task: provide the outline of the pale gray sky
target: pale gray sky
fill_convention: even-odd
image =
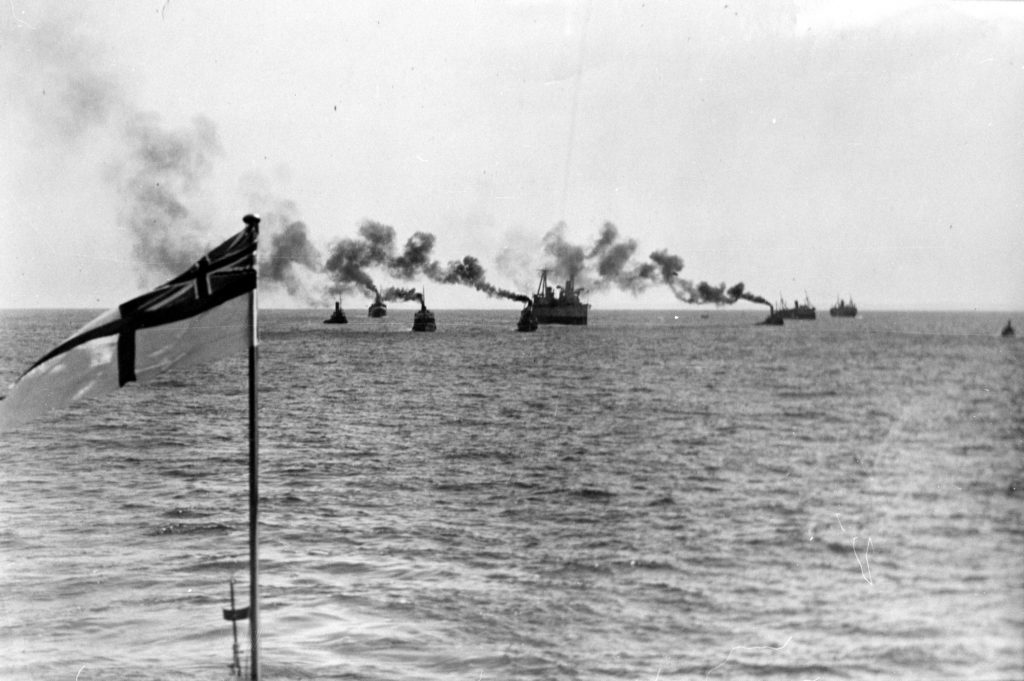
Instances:
[[[821,309],[850,294],[864,308],[1024,310],[1024,2],[773,2],[701,1],[311,2],[277,3],[183,0],[76,2],[73,14],[59,3],[12,1],[0,24],[0,155],[0,307],[111,307],[166,278],[168,250],[193,256],[242,227],[241,215],[256,211],[266,216],[261,250],[285,223],[301,220],[324,258],[336,239],[354,239],[365,219],[393,226],[397,249],[417,230],[436,235],[432,257],[444,263],[473,254],[494,285],[530,294],[546,258],[542,237],[561,221],[565,240],[590,250],[607,221],[636,243],[635,263],[662,248],[686,261],[680,278],[744,284],[769,299],[810,297]],[[469,289],[370,271],[379,285],[426,286],[431,307],[515,307]],[[594,308],[682,308],[667,286],[654,286],[636,298],[613,288],[590,295]],[[292,306],[323,297],[326,275],[297,267],[298,297],[265,287],[264,306]],[[363,305],[365,298],[349,293],[344,305]]]

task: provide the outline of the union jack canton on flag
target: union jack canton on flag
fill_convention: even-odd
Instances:
[[[0,400],[0,430],[19,425],[55,408],[116,389],[132,381],[144,382],[172,367],[187,366],[216,359],[247,348],[253,336],[248,294],[257,288],[256,257],[259,217],[245,216],[246,228],[210,251],[180,276],[97,317],[32,365],[11,387],[5,399]]]

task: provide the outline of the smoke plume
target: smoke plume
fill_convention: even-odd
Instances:
[[[406,301],[422,300],[421,294],[412,288],[386,287],[381,293],[382,300],[387,301]]]
[[[391,260],[388,266],[389,271],[396,276],[406,280],[411,279],[421,272],[435,278],[436,263],[429,261],[435,241],[434,235],[424,232],[417,232],[408,239],[401,255]]]
[[[430,266],[425,273],[436,281],[445,283],[466,285],[484,293],[488,296],[509,299],[520,302],[530,302],[530,298],[525,295],[497,287],[486,281],[484,269],[475,257],[467,255],[460,261],[452,261],[443,270],[436,262]]]
[[[292,297],[303,298],[310,304],[315,300],[307,291],[297,271],[300,267],[310,271],[320,271],[321,254],[309,239],[306,224],[300,220],[286,223],[280,231],[271,231],[269,242],[269,254],[261,260],[260,277],[271,282],[282,284]],[[268,217],[263,218],[264,225],[268,222]]]
[[[582,247],[571,244],[565,239],[566,223],[560,222],[543,237],[542,243],[545,253],[554,258],[555,264],[551,268],[556,276],[568,278],[576,278],[583,270],[586,256]]]
[[[208,220],[204,219],[203,185],[210,175],[214,159],[222,153],[214,123],[200,116],[181,129],[166,128],[156,114],[146,112],[131,101],[129,88],[120,74],[108,65],[115,63],[102,44],[88,36],[82,9],[66,7],[35,24],[5,32],[5,59],[0,60],[0,85],[7,94],[17,124],[26,123],[28,139],[37,138],[32,163],[51,163],[45,170],[47,177],[64,179],[66,167],[61,158],[82,158],[82,150],[88,146],[89,157],[100,156],[103,172],[99,175],[113,187],[119,222],[131,238],[131,251],[140,266],[141,284],[146,285],[181,272],[216,239],[209,238]]]
[[[339,294],[351,291],[354,286],[365,293],[378,294],[379,290],[366,268],[384,266],[390,263],[393,257],[395,231],[392,227],[372,221],[365,221],[359,228],[360,239],[347,238],[339,240],[332,245],[323,270],[331,277],[333,284],[330,289],[331,294]]]
[[[566,225],[560,222],[546,234],[543,241],[545,253],[554,260],[547,265],[556,275],[572,277],[585,286],[598,290],[612,287],[638,295],[654,285],[666,285],[678,300],[688,304],[730,305],[742,299],[771,305],[758,295],[746,293],[742,283],[729,287],[725,284],[714,285],[703,281],[698,283],[679,277],[684,265],[682,258],[663,249],[652,252],[647,260],[637,262],[633,259],[638,247],[634,239],[621,240],[617,226],[606,221],[592,246],[586,250],[567,241],[565,237]]]
[[[214,157],[222,153],[214,124],[206,118],[196,117],[190,127],[174,130],[164,130],[156,114],[135,113],[127,122],[124,130],[125,158],[113,175],[122,199],[121,221],[133,237],[133,254],[149,271],[165,276],[172,276],[187,268],[206,247],[207,222],[199,218],[189,204],[200,197],[202,184],[211,172]]]

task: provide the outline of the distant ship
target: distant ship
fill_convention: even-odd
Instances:
[[[779,302],[779,307],[774,313],[784,319],[811,320],[816,319],[816,310],[805,296],[805,301],[804,305],[794,300],[794,307],[790,308],[786,307],[785,303],[781,298]]]
[[[857,316],[858,310],[852,298],[847,304],[843,299],[839,299],[837,303],[830,308],[830,316],[835,317],[841,317],[852,318]]]
[[[536,331],[539,323],[537,318],[532,309],[532,303],[528,302],[521,312],[520,317],[517,323],[517,330],[523,332],[529,332]]]
[[[774,307],[769,303],[770,310],[770,314],[758,325],[780,326],[784,325],[784,319],[780,314],[775,311]]]
[[[334,310],[330,317],[322,322],[326,324],[346,324],[348,320],[340,306],[340,302],[336,301]]]
[[[579,298],[579,294],[583,289],[574,289],[574,278],[570,277],[556,297],[554,290],[547,284],[547,276],[548,270],[541,270],[541,277],[537,292],[534,296],[533,305],[533,312],[539,324],[561,324],[586,325],[588,316],[589,304],[582,303]]]
[[[1006,337],[1011,337],[1015,336],[1015,331],[1009,319],[1001,332],[1001,336],[1005,338]]]
[[[372,318],[378,318],[386,316],[387,312],[387,306],[382,300],[379,292],[377,292],[374,302],[368,307],[368,316]]]
[[[425,296],[422,294],[416,294],[421,303],[421,310],[416,312],[414,316],[413,331],[424,332],[431,332],[436,331],[436,324],[434,314],[425,307]]]

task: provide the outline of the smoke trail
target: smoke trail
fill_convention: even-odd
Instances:
[[[682,259],[678,256],[670,254],[664,249],[650,253],[650,259],[659,267],[662,280],[668,282],[674,279],[683,268],[684,264]]]
[[[387,287],[381,293],[381,298],[385,301],[405,301],[422,300],[421,294],[414,289],[410,288]]]
[[[558,222],[543,238],[544,251],[555,259],[555,265],[550,268],[557,277],[576,278],[584,269],[585,253],[581,247],[571,244],[564,237],[567,225],[563,222]]]
[[[766,305],[773,309],[774,309],[771,303],[766,299],[758,295],[746,292],[744,284],[741,282],[735,285],[726,293],[735,300],[743,299],[752,302]]]
[[[116,172],[116,184],[125,203],[119,216],[134,238],[132,254],[152,272],[170,276],[187,268],[206,244],[207,223],[196,216],[187,201],[200,195],[202,183],[211,172],[213,157],[222,153],[215,127],[208,119],[197,117],[190,128],[169,131],[161,128],[158,115],[137,113],[128,120],[124,133],[127,156]]]
[[[598,239],[587,258],[596,259],[597,278],[590,285],[597,289],[613,286],[637,295],[645,291],[649,286],[657,281],[657,268],[651,263],[629,264],[638,246],[636,240],[630,239],[618,243],[618,230],[612,223],[606,222]]]
[[[421,270],[432,279],[441,283],[467,285],[492,297],[509,299],[521,302],[530,302],[530,297],[495,286],[485,280],[485,271],[476,258],[467,254],[461,261],[449,261],[447,268],[442,268],[438,262],[431,263]]]
[[[321,256],[318,250],[309,239],[306,224],[301,221],[294,221],[286,224],[281,231],[271,234],[269,255],[261,261],[260,277],[271,282],[283,284],[289,295],[303,299],[310,304],[315,304],[316,300],[306,290],[295,269],[300,266],[311,271],[319,271]],[[270,223],[278,222],[279,218],[275,215]],[[265,225],[268,218],[264,218]]]
[[[50,15],[29,29],[23,27],[4,31],[4,45],[5,59],[0,60],[0,78],[9,103],[23,107],[33,127],[37,143],[45,147],[69,151],[104,127],[125,105],[124,85],[116,74],[102,70],[102,65],[112,61],[103,48],[82,35],[80,17],[55,18]]]
[[[372,221],[366,221],[359,228],[361,239],[342,239],[334,243],[323,268],[333,281],[330,291],[334,295],[348,292],[354,286],[361,288],[365,292],[377,294],[379,290],[365,268],[385,265],[392,262],[395,232],[392,227]]]
[[[424,232],[417,232],[407,240],[402,254],[393,259],[388,266],[389,271],[396,276],[406,279],[414,278],[420,271],[431,275],[436,273],[437,263],[431,263],[430,257],[435,241],[434,235]]]
[[[213,122],[199,116],[187,126],[176,130],[164,129],[157,114],[146,113],[129,101],[127,89],[120,74],[104,66],[115,62],[101,44],[89,38],[83,27],[88,24],[81,9],[64,9],[64,16],[49,16],[30,29],[24,27],[5,33],[5,59],[0,60],[0,88],[10,94],[11,111],[25,116],[12,124],[28,123],[28,140],[37,137],[32,163],[54,163],[45,169],[49,178],[63,178],[66,168],[60,157],[81,154],[81,147],[88,144],[105,157],[103,177],[118,192],[118,220],[131,237],[131,252],[141,266],[141,284],[181,272],[210,244],[208,222],[199,215],[203,197],[202,186],[221,150]]]
[[[615,243],[618,237],[618,229],[612,222],[606,222],[603,226],[600,234],[591,251],[587,254],[586,258],[592,258],[598,256],[606,251],[608,247]]]

